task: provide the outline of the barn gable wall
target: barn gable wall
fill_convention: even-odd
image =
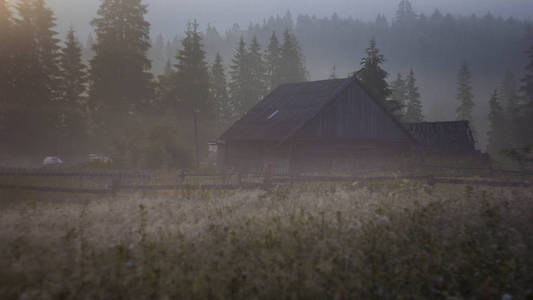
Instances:
[[[399,124],[393,121],[389,115],[377,104],[373,101],[367,93],[357,84],[353,84],[327,106],[300,131],[296,137],[298,139],[318,138],[323,139],[363,140],[396,142],[404,143],[409,141],[409,137]]]

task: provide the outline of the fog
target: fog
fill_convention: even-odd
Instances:
[[[143,2],[149,5],[149,12],[148,19],[152,25],[152,33],[162,33],[168,36],[172,36],[182,31],[187,20],[195,18],[204,26],[209,23],[223,31],[236,23],[247,26],[250,22],[261,23],[264,19],[277,14],[282,15],[289,11],[294,15],[303,14],[315,15],[319,17],[329,16],[335,13],[342,17],[351,17],[367,21],[375,19],[377,14],[385,14],[389,19],[393,18],[399,0],[294,0],[290,1],[280,0],[261,1],[239,0],[147,0]],[[511,16],[523,19],[531,19],[533,15],[533,1],[524,0],[413,0],[412,4],[419,13],[431,14],[437,8],[445,12],[455,14],[483,14],[490,12],[496,16],[507,17]],[[60,30],[64,32],[71,24],[84,36],[89,32],[90,28],[88,24],[95,15],[100,1],[96,0],[49,0],[49,4],[56,13]]]

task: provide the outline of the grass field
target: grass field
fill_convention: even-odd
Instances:
[[[79,196],[0,190],[0,299],[354,299],[500,299],[511,296],[515,299],[532,299],[533,293],[533,192],[531,188],[495,188],[438,185],[431,187],[419,182],[401,181],[395,183],[331,185],[327,184],[298,185],[292,188],[280,187],[271,192],[257,191],[222,192],[188,191],[161,193],[120,193],[113,197]]]

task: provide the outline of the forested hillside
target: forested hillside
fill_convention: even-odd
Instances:
[[[360,69],[376,68],[381,74],[379,78],[366,78],[370,85],[379,82],[382,90],[378,92],[403,121],[429,121],[466,119],[472,122],[480,150],[488,149],[494,154],[507,147],[519,146],[532,142],[530,129],[533,101],[533,33],[532,24],[522,20],[496,17],[490,14],[465,16],[447,14],[437,10],[430,15],[419,14],[408,0],[400,1],[394,19],[379,15],[372,22],[334,15],[328,18],[300,15],[273,16],[260,23],[243,28],[236,24],[225,31],[208,25],[204,31],[196,20],[185,21],[188,30],[170,37],[159,34],[150,36],[151,25],[146,18],[150,8],[140,0],[104,0],[90,25],[95,33],[79,40],[75,27],[66,34],[58,34],[54,11],[42,0],[18,0],[0,3],[0,32],[2,36],[0,81],[3,90],[0,101],[0,133],[7,146],[0,150],[2,156],[41,157],[48,154],[86,158],[88,152],[106,153],[121,159],[121,166],[168,167],[191,166],[192,157],[205,157],[207,140],[213,139],[280,83],[350,76]],[[375,65],[367,64],[369,59],[377,61]]]
[[[389,80],[393,80],[399,71],[406,76],[411,68],[415,70],[420,88],[425,114],[428,120],[446,120],[455,119],[456,97],[456,73],[463,62],[468,63],[471,68],[475,101],[474,120],[480,134],[480,147],[484,148],[486,144],[486,137],[483,133],[488,129],[488,118],[489,100],[493,90],[501,85],[506,73],[512,72],[517,81],[522,76],[527,58],[525,51],[532,43],[530,23],[512,18],[502,19],[489,13],[483,16],[460,16],[448,14],[437,10],[432,15],[417,14],[415,9],[399,11],[396,18],[390,20],[379,14],[374,22],[365,22],[350,18],[341,18],[336,15],[325,19],[301,14],[294,19],[290,13],[282,17],[272,17],[260,24],[252,24],[243,29],[237,25],[230,29],[222,32],[209,25],[203,34],[208,58],[211,62],[218,51],[222,53],[224,61],[229,61],[241,35],[248,41],[257,36],[259,43],[265,47],[273,31],[280,33],[291,27],[299,41],[305,57],[306,65],[311,79],[323,79],[328,77],[335,64],[337,76],[346,76],[359,68],[359,64],[370,39],[374,38],[386,59],[385,67],[390,74]],[[151,54],[154,72],[161,73],[167,60],[173,58],[173,54],[179,45],[179,36],[168,40],[161,35],[155,37]]]

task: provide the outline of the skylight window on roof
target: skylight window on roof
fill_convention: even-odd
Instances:
[[[276,116],[279,112],[279,110],[277,110],[271,114],[267,119],[268,120],[270,120]]]

